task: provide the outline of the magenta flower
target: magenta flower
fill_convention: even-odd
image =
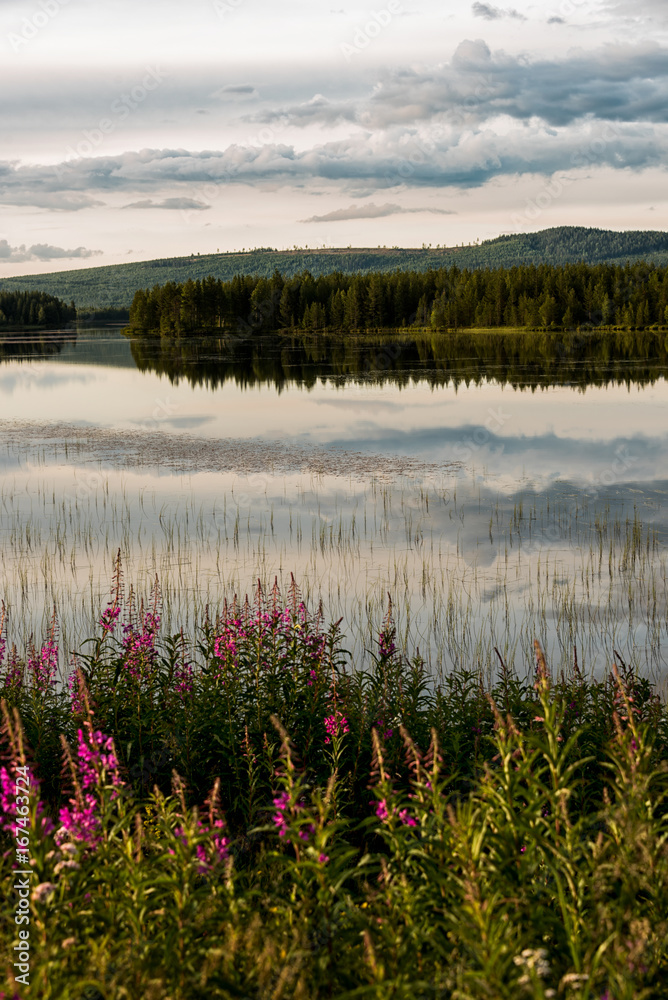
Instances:
[[[112,631],[120,614],[120,608],[115,600],[110,604],[109,604],[103,613],[98,623],[101,627],[105,635],[111,631]]]
[[[325,739],[325,743],[329,744],[332,738],[348,733],[349,729],[348,721],[343,714],[337,710],[334,714],[324,719],[324,724],[328,735]]]
[[[192,694],[194,685],[193,668],[191,664],[186,661],[178,665],[174,673],[174,689],[181,700],[185,702],[187,697]]]
[[[412,817],[410,815],[407,809],[399,810],[398,816],[402,824],[407,826],[414,827],[417,825],[417,821]]]
[[[318,859],[320,864],[326,864],[331,859],[326,854],[322,853],[321,852]]]
[[[44,693],[55,683],[58,657],[58,646],[53,636],[41,648],[39,653],[33,648],[28,659],[28,668],[33,680],[33,685],[38,692]]]
[[[4,765],[0,766],[0,828],[14,836],[16,832],[17,807],[16,800],[17,791],[14,765],[10,763],[10,771]],[[37,800],[35,815],[37,820],[41,822],[42,834],[50,835],[54,828],[52,821],[45,813],[43,804],[39,799],[39,781],[31,774],[30,781],[30,792]],[[18,794],[24,794],[23,790]]]
[[[290,796],[287,791],[282,793],[277,797],[273,799],[273,803],[277,810],[273,817],[273,821],[277,828],[279,837],[284,837],[288,829],[287,821],[285,815],[285,811],[288,807],[290,800]]]
[[[77,733],[77,766],[79,786],[75,797],[70,799],[69,806],[62,807],[59,813],[60,827],[55,837],[59,844],[66,842],[79,842],[90,848],[96,848],[102,839],[101,830],[99,792],[105,784],[112,784],[111,800],[117,798],[123,782],[120,776],[120,767],[115,751],[113,739],[89,728],[87,734],[80,728]]]
[[[378,802],[376,809],[376,814],[379,819],[383,822],[388,821],[390,814],[387,807],[387,803],[385,799],[383,799]]]
[[[15,646],[13,646],[7,663],[4,680],[4,687],[7,689],[19,689],[23,684],[23,677],[24,673],[23,668],[19,660],[18,653]]]
[[[131,623],[123,625],[123,634],[122,645],[124,652],[124,667],[132,678],[140,681],[149,678],[152,672],[157,655],[155,647],[156,639],[160,623],[160,617],[157,613],[149,612],[144,615],[140,632],[135,630]]]

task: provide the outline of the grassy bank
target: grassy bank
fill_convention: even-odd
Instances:
[[[460,669],[436,686],[419,659],[399,656],[391,611],[375,641],[371,669],[357,672],[344,650],[339,626],[306,609],[295,586],[284,602],[276,591],[224,609],[218,619],[206,621],[193,645],[183,633],[161,636],[159,593],[148,608],[123,595],[118,567],[117,584],[94,637],[76,657],[68,680],[60,684],[56,632],[22,656],[3,639],[3,885],[11,887],[11,865],[21,864],[15,835],[28,836],[32,863],[30,917],[30,990],[16,984],[8,957],[5,993],[33,997],[304,997],[569,997],[623,1000],[663,996],[668,956],[667,774],[668,713],[650,685],[620,662],[599,682],[583,677],[575,657],[570,671],[553,677],[537,644],[532,676],[512,675],[500,656],[498,681],[488,691],[480,673]],[[15,896],[9,889],[2,910],[3,953],[9,956],[16,941]],[[29,806],[15,806],[15,782],[23,766],[33,777]]]

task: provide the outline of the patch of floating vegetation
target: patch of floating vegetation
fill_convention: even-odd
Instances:
[[[328,448],[254,439],[206,439],[184,434],[175,435],[159,432],[117,430],[60,423],[0,421],[0,430],[7,449],[16,454],[18,449],[49,449],[53,460],[63,459],[82,463],[97,462],[114,469],[155,467],[179,473],[214,472],[258,473],[307,472],[319,475],[351,477],[366,480],[373,478],[389,481],[399,477],[441,473],[449,469],[461,469],[461,462],[428,462],[408,456],[366,453],[336,448]]]

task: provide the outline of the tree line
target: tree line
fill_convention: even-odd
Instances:
[[[358,330],[413,327],[440,329],[489,328],[573,329],[583,326],[606,326],[640,329],[668,324],[668,267],[642,262],[622,266],[604,264],[528,265],[482,270],[461,269],[456,266],[424,271],[396,271],[389,273],[347,274],[339,272],[316,276],[307,271],[285,278],[277,269],[270,278],[238,275],[228,282],[211,277],[179,283],[171,282],[136,291],[130,310],[130,332],[180,336],[216,330],[244,330],[256,332],[283,330]]]
[[[69,306],[63,301],[47,293],[38,291],[8,291],[0,293],[0,329],[22,327],[59,327],[76,318],[76,308],[73,301]]]

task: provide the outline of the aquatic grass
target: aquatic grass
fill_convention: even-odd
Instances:
[[[96,487],[78,497],[75,478],[69,487],[49,466],[36,470],[6,478],[0,493],[3,554],[0,591],[11,610],[15,634],[24,643],[47,628],[55,604],[65,648],[75,649],[90,630],[105,592],[108,569],[119,546],[138,589],[148,599],[156,574],[161,578],[163,615],[169,628],[191,631],[204,620],[207,604],[215,615],[225,594],[250,592],[258,578],[270,585],[276,575],[284,590],[289,584],[288,565],[298,577],[307,601],[323,600],[331,615],[345,620],[349,647],[358,664],[369,663],[370,635],[380,627],[389,591],[397,609],[398,643],[405,650],[418,646],[434,675],[442,677],[459,664],[483,664],[488,671],[496,670],[495,644],[509,662],[539,634],[552,662],[566,668],[575,645],[585,671],[600,671],[616,650],[655,679],[664,674],[668,592],[666,586],[665,529],[650,511],[579,493],[554,502],[527,491],[521,503],[490,497],[479,485],[450,478],[361,483],[350,479],[296,475],[270,477],[267,496],[245,477],[197,479],[198,498],[174,495],[181,481],[176,477],[146,483],[133,473],[97,472]]]

